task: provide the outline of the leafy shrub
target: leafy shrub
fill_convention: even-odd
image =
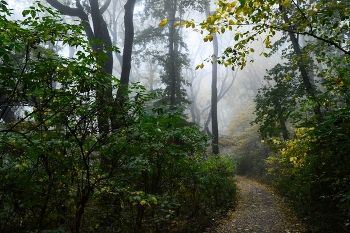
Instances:
[[[226,155],[217,155],[219,156],[214,156],[204,159],[197,160],[191,172],[184,181],[184,189],[182,189],[181,199],[185,204],[186,221],[187,225],[185,228],[186,232],[201,232],[208,224],[212,218],[218,214],[218,212],[224,211],[229,207],[231,207],[237,203],[237,188],[234,179],[234,174],[236,165],[230,156]]]
[[[296,138],[285,142],[281,142],[281,148],[277,157],[270,157],[268,161],[269,171],[275,178],[277,187],[280,191],[292,201],[300,214],[307,219],[310,226],[313,232],[342,232],[347,229],[349,220],[349,209],[350,203],[348,198],[350,191],[349,175],[348,170],[350,163],[347,155],[348,147],[348,138],[344,133],[342,137],[338,130],[343,130],[346,123],[340,128],[334,127],[332,131],[327,130],[327,134],[322,128],[302,128],[296,129]],[[332,134],[337,135],[337,137],[328,137]],[[343,145],[340,150],[339,145]]]
[[[98,229],[104,233],[111,230],[125,232],[169,232],[173,230],[188,232],[200,232],[201,228],[206,226],[207,220],[213,212],[230,206],[236,200],[235,185],[233,180],[234,164],[227,156],[205,159],[203,157],[206,139],[196,126],[181,126],[184,119],[178,114],[169,110],[163,111],[158,108],[153,111],[148,111],[139,122],[123,132],[128,135],[129,147],[125,152],[125,162],[120,171],[121,175],[114,182],[120,186],[111,187],[111,191],[99,192],[99,200],[106,206],[110,206],[109,215],[105,215],[103,223],[98,224]]]
[[[211,212],[225,207],[235,201],[235,186],[232,180],[233,164],[226,157],[206,160],[203,156],[207,139],[196,126],[188,126],[181,112],[165,106],[152,109],[149,102],[155,97],[145,94],[145,88],[137,84],[131,85],[129,92],[135,93],[135,98],[125,99],[122,105],[114,98],[101,99],[98,89],[117,89],[119,85],[117,79],[100,71],[97,59],[99,55],[91,51],[89,43],[83,38],[81,27],[62,23],[58,14],[40,4],[23,12],[24,21],[7,21],[9,14],[5,1],[0,1],[0,25],[4,25],[3,41],[0,56],[0,90],[9,105],[25,106],[21,115],[10,123],[1,123],[0,134],[0,232],[168,232],[173,231],[200,232],[201,225]],[[82,49],[75,58],[63,58],[44,46],[46,41],[57,46],[58,41],[71,46],[78,46]],[[59,88],[53,87],[52,82],[60,83]],[[110,118],[117,122],[108,122]]]

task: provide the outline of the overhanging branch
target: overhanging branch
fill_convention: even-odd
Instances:
[[[104,4],[100,9],[101,16],[105,11],[106,11],[111,2],[111,0],[107,0]]]

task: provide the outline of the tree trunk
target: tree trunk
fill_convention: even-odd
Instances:
[[[286,126],[286,120],[284,116],[283,117],[283,112],[281,110],[281,106],[277,99],[276,101],[275,99],[274,104],[275,108],[278,115],[278,119],[281,129],[282,135],[284,140],[288,140],[289,138],[289,133]]]
[[[134,36],[134,29],[133,20],[134,8],[136,0],[128,0],[126,4],[124,5],[125,13],[124,17],[125,33],[124,47],[123,54],[122,58],[123,58],[121,75],[120,82],[122,85],[122,87],[118,89],[117,96],[117,98],[123,97],[125,94],[125,92],[128,88],[129,81],[130,77],[131,65],[131,59],[132,51]]]
[[[297,39],[290,25],[290,21],[288,17],[287,13],[282,5],[278,6],[282,15],[283,13],[283,18],[285,23],[289,25],[288,30],[288,34],[292,43],[293,47],[294,50],[298,58],[297,59],[297,64],[301,73],[302,78],[305,88],[306,92],[315,103],[317,103],[315,107],[313,109],[315,115],[317,116],[321,115],[320,105],[319,104],[317,100],[315,92],[315,88],[312,85],[310,78],[308,74],[302,58],[303,56]]]
[[[80,1],[76,1],[76,8],[70,7],[65,5],[61,3],[56,0],[46,0],[51,6],[69,16],[79,17],[79,18],[84,24],[84,29],[89,41],[93,51],[102,55],[98,62],[101,67],[101,72],[112,75],[113,67],[113,58],[111,49],[112,45],[111,39],[109,35],[108,27],[102,15],[109,5],[112,0],[107,0],[103,6],[99,8],[98,0],[89,0],[91,12],[88,14],[85,12],[83,7],[80,3]],[[105,105],[112,101],[112,91],[110,88],[106,89],[101,87],[96,90],[98,98],[101,103],[101,105]],[[103,116],[103,113],[98,116],[98,125],[100,133],[108,133],[110,129],[109,124],[109,120],[107,116]],[[90,14],[92,20],[93,30],[89,22],[89,15]],[[96,44],[96,40],[100,40],[104,42]]]
[[[113,67],[113,57],[111,48],[112,46],[112,42],[109,33],[107,25],[105,21],[102,16],[101,10],[97,0],[89,0],[91,11],[91,15],[93,26],[94,36],[93,40],[100,40],[104,43],[93,44],[96,42],[92,42],[93,47],[95,52],[102,55],[104,58],[98,60],[98,62],[101,67],[101,72],[112,75]],[[112,102],[112,88],[106,88],[100,87],[97,91],[97,95],[101,106],[106,105]],[[107,116],[103,113],[98,115],[98,123],[99,129],[101,133],[108,133],[110,129],[109,116]]]
[[[86,205],[89,199],[91,192],[90,190],[83,190],[82,192],[82,196],[77,207],[75,219],[75,232],[78,233],[80,232],[81,225],[81,221],[85,210]]]
[[[116,107],[117,119],[111,119],[112,125],[113,130],[120,128],[121,124],[123,124],[123,117],[124,115],[123,110],[124,102],[128,99],[127,93],[130,76],[131,66],[131,61],[132,51],[134,36],[134,27],[133,23],[134,7],[137,0],[128,0],[124,6],[125,12],[124,18],[125,32],[124,47],[122,59],[122,69],[121,73],[120,82],[121,86],[119,88],[117,92]]]
[[[0,99],[0,108],[1,106],[0,119],[1,119],[6,123],[10,123],[15,121],[16,119],[15,115],[13,110],[9,104],[9,101],[7,97],[6,96],[2,96]]]
[[[215,154],[219,154],[218,137],[219,137],[218,128],[217,104],[218,103],[217,88],[217,71],[218,67],[217,60],[216,56],[218,55],[218,41],[217,37],[215,33],[213,33],[213,50],[214,54],[212,68],[212,87],[211,106],[212,126],[212,153]]]
[[[175,52],[174,48],[175,34],[175,28],[170,22],[169,27],[169,62],[169,74],[168,74],[170,78],[170,104],[172,107],[176,105],[176,93],[177,77],[175,61]],[[174,0],[172,5],[170,6],[169,21],[171,22],[175,22],[175,17],[177,6],[177,0]]]

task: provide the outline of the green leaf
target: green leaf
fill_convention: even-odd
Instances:
[[[37,11],[33,10],[31,11],[30,12],[30,13],[33,19],[34,18],[36,17],[36,12]]]
[[[22,12],[22,16],[25,17],[30,13],[30,10],[23,10]]]
[[[29,150],[28,151],[31,156],[36,160],[39,156],[39,155],[35,149],[36,148],[31,147],[27,149]]]

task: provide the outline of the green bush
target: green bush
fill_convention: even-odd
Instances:
[[[349,173],[350,161],[348,157],[349,145],[349,137],[345,134],[341,136],[340,131],[348,127],[348,123],[344,123],[339,128],[332,126],[333,131],[325,130],[329,127],[321,128],[323,127],[307,129],[303,128],[296,130],[296,138],[282,143],[278,157],[270,157],[268,161],[269,165],[269,172],[275,177],[277,189],[285,196],[289,198],[302,218],[306,219],[309,226],[312,232],[347,232],[349,225],[349,219],[350,215],[349,210],[350,205],[349,196],[350,190]],[[324,124],[328,124],[325,120]]]
[[[81,26],[64,24],[58,14],[40,4],[23,12],[24,21],[11,21],[7,19],[10,14],[5,2],[0,1],[0,24],[3,28],[0,47],[0,91],[10,106],[25,106],[19,117],[10,123],[0,123],[0,232],[160,232],[199,232],[212,212],[230,206],[235,201],[235,186],[233,179],[234,164],[226,156],[207,159],[203,157],[207,139],[197,127],[188,125],[181,112],[165,106],[152,109],[150,102],[155,97],[145,94],[145,88],[137,84],[131,85],[130,90],[136,98],[125,99],[122,105],[116,97],[101,99],[100,90],[119,88],[118,80],[98,69],[98,54],[91,51],[89,43],[83,38]],[[47,41],[56,46],[60,43],[81,47],[76,58],[65,58],[44,47]],[[60,83],[59,88],[54,88],[52,82]]]
[[[207,159],[203,157],[206,139],[195,126],[177,126],[184,121],[179,114],[156,110],[143,116],[139,123],[124,131],[125,135],[129,135],[129,147],[124,156],[127,161],[119,172],[123,174],[115,180],[116,187],[108,192],[99,193],[99,199],[104,206],[110,206],[109,215],[104,215],[102,223],[98,224],[98,229],[103,232],[114,231],[119,232],[169,232],[175,229],[184,232],[199,232],[208,224],[208,220],[212,214],[219,210],[225,209],[236,201],[236,187],[233,180],[234,164],[228,156],[212,157]]]

